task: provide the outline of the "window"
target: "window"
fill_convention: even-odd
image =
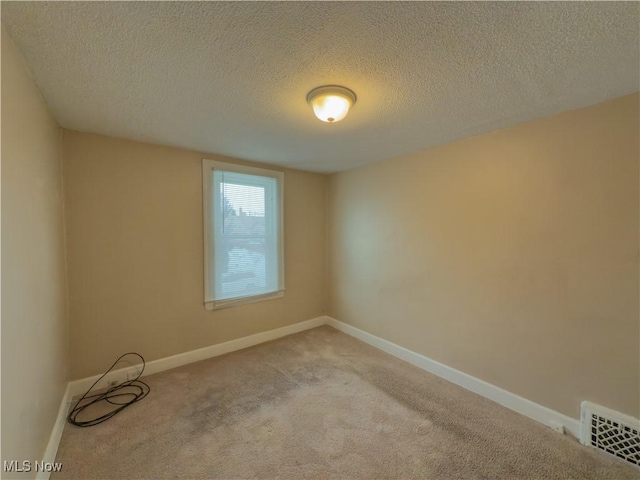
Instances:
[[[282,204],[284,181],[284,174],[280,172],[213,161],[204,159],[203,164],[203,180],[205,264],[205,303],[207,310],[280,297],[284,295],[283,240],[283,209]]]

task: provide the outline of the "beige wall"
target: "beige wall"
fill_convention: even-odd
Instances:
[[[37,88],[31,79],[20,55],[2,26],[2,76],[1,187],[2,323],[1,355],[2,361],[2,460],[42,460],[67,383],[67,335],[61,164],[60,155],[60,130],[50,114]]]
[[[326,306],[332,316],[575,418],[584,399],[640,417],[640,349],[638,260],[639,97],[635,95],[331,176],[285,170],[285,248],[287,291],[285,298],[211,312],[203,309],[203,265],[201,159],[224,157],[70,131],[60,132],[10,40],[2,29],[2,357],[3,459],[41,459],[67,381],[67,342],[61,151],[64,165],[71,379],[101,373],[119,355],[132,349],[153,360],[324,315]]]
[[[63,136],[70,306],[70,330],[72,378],[76,379],[102,372],[121,354],[132,350],[140,353],[149,361],[310,319],[325,314],[325,258],[326,176],[285,169],[285,260],[286,294],[284,298],[215,311],[204,311],[203,298],[202,158],[226,160],[218,156],[64,130]]]
[[[639,98],[637,94],[616,100],[331,176],[329,196],[329,313],[336,318],[577,419],[580,401],[589,400],[637,417],[640,413],[639,261]]]

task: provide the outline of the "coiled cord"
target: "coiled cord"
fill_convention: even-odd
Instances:
[[[78,401],[70,412],[67,418],[68,422],[79,427],[88,427],[96,425],[110,419],[125,408],[141,400],[149,394],[150,388],[147,384],[139,379],[144,371],[146,364],[144,358],[140,354],[133,352],[128,352],[119,357],[109,369],[99,378],[92,385]],[[120,360],[129,355],[134,355],[140,358],[142,362],[142,367],[135,379],[129,380],[114,386],[102,393],[89,395],[93,388],[117,365]],[[100,416],[86,420],[78,420],[77,417],[87,408],[99,403],[100,402],[106,402],[115,406],[115,408]],[[123,389],[129,389],[129,391],[123,391]]]

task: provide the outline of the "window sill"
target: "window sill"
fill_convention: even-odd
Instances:
[[[214,301],[209,301],[205,302],[205,310],[216,310],[247,304],[279,298],[283,297],[285,293],[285,289],[264,294],[245,297],[241,297],[224,300]]]

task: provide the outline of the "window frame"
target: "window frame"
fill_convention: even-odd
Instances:
[[[204,305],[207,310],[215,310],[225,308],[283,297],[285,293],[284,244],[284,172],[206,159],[202,159],[203,190],[203,221],[204,253]],[[214,251],[215,235],[213,231],[214,226],[213,211],[214,190],[213,181],[213,170],[273,178],[276,180],[276,209],[278,214],[276,230],[277,234],[277,267],[278,273],[277,290],[261,294],[218,300],[213,298],[215,278]]]

